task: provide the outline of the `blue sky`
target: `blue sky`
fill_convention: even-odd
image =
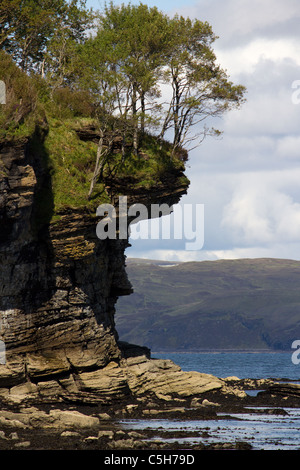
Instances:
[[[142,1],[149,6],[156,6],[170,15],[176,13],[209,22],[219,38],[215,44],[215,50],[219,63],[227,72],[233,82],[247,86],[247,101],[240,110],[230,112],[212,124],[223,132],[222,139],[207,138],[198,148],[190,152],[187,173],[191,183],[187,196],[183,197],[180,204],[204,204],[205,210],[204,228],[205,242],[201,250],[189,251],[185,249],[185,240],[133,240],[127,256],[185,261],[189,260],[268,257],[300,259],[300,103],[293,99],[293,83],[300,80],[300,0],[218,0],[170,1]],[[87,5],[99,8],[105,2],[89,0]]]

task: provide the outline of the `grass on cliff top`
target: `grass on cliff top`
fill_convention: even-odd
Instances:
[[[111,202],[103,181],[96,184],[91,200],[87,198],[97,156],[97,142],[81,140],[75,131],[93,124],[91,108],[89,101],[83,92],[73,92],[67,88],[52,93],[45,81],[38,77],[29,77],[14,64],[10,56],[0,50],[0,79],[5,82],[7,91],[6,104],[0,106],[0,142],[19,140],[24,138],[29,139],[34,154],[40,158],[45,169],[49,171],[51,188],[40,188],[38,195],[38,214],[45,214],[44,220],[59,219],[59,213],[68,208],[86,209],[93,214],[100,203]],[[177,170],[184,170],[184,166],[182,156],[171,157],[171,145],[166,142],[161,143],[153,136],[144,134],[140,142],[140,151],[137,157],[129,148],[124,159],[120,153],[112,153],[105,170],[105,176],[112,184],[116,181],[126,181],[131,186],[126,189],[150,189],[164,180],[166,176]],[[181,184],[188,185],[188,179],[182,176]]]
[[[76,130],[93,123],[92,118],[76,118],[58,119],[54,117],[48,117],[49,130],[44,143],[48,158],[48,164],[51,175],[53,192],[54,212],[54,218],[62,211],[67,208],[81,208],[95,213],[97,206],[102,203],[111,201],[106,191],[104,182],[99,181],[95,186],[91,199],[87,199],[91,179],[93,174],[97,151],[97,143],[92,141],[83,141],[77,135]],[[129,191],[133,189],[137,190],[150,189],[160,183],[168,173],[178,170],[184,170],[184,163],[178,158],[171,158],[171,146],[166,142],[161,146],[156,138],[146,134],[141,142],[139,155],[135,155],[129,151],[123,160],[121,153],[114,153],[110,156],[105,171],[105,177],[113,183],[118,180],[130,181],[125,188]],[[182,184],[187,186],[188,182],[186,177],[182,176]]]
[[[48,119],[49,129],[44,145],[48,156],[48,164],[51,176],[52,184],[54,211],[54,215],[67,208],[72,208],[85,207],[88,209],[94,209],[95,204],[94,199],[88,201],[87,199],[93,167],[97,150],[97,145],[92,142],[84,142],[79,139],[74,129],[74,123],[71,119],[63,121],[53,118]],[[97,184],[94,191],[95,197],[97,194],[102,203],[107,198],[103,184]]]

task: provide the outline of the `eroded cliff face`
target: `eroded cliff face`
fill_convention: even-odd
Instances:
[[[28,140],[2,144],[0,148],[0,331],[0,344],[5,346],[5,358],[0,354],[0,398],[17,403],[59,401],[84,404],[108,404],[136,400],[140,403],[154,398],[167,403],[173,399],[182,404],[194,397],[216,394],[235,396],[246,395],[220,378],[196,372],[184,372],[172,361],[151,359],[149,349],[119,342],[114,320],[115,305],[119,296],[131,294],[132,288],[126,273],[126,260],[125,251],[128,245],[128,239],[97,239],[96,230],[98,220],[94,215],[78,209],[68,209],[52,219],[53,201],[51,190],[51,175],[42,163],[43,140],[41,136],[40,145],[32,146]],[[183,184],[182,173],[173,171],[154,187],[140,194],[129,181],[120,180],[107,183],[118,214],[118,194],[127,194],[129,205],[138,202],[150,207],[151,203],[174,205],[187,190],[187,183]]]
[[[124,253],[126,241],[104,241],[99,243],[95,231],[95,220],[90,216],[76,211],[61,215],[59,222],[40,228],[36,224],[36,215],[40,185],[46,184],[47,175],[43,174],[38,158],[30,153],[27,140],[13,144],[4,145],[1,150],[1,245],[0,303],[1,317],[0,339],[4,342],[6,351],[6,364],[2,368],[0,387],[9,387],[30,381],[36,382],[52,376],[68,376],[71,370],[81,371],[95,367],[105,367],[111,360],[120,361],[120,355],[114,323],[114,305],[118,295],[131,293],[131,287],[126,275]]]
[[[118,296],[132,293],[132,288],[126,274],[125,250],[128,245],[128,240],[98,240],[96,233],[97,218],[81,210],[70,209],[61,214],[56,222],[47,223],[48,214],[40,212],[46,208],[51,213],[51,186],[48,172],[43,169],[39,151],[33,151],[27,139],[18,142],[2,144],[1,149],[0,218],[1,222],[0,249],[0,308],[1,312],[0,339],[5,346],[5,363],[0,366],[0,394],[8,396],[69,397],[77,397],[99,400],[147,393],[184,395],[197,394],[204,390],[223,387],[220,380],[202,375],[185,374],[172,361],[154,361],[149,359],[149,350],[119,343],[114,321],[115,307]],[[140,195],[136,193],[129,194],[129,203],[140,202],[146,204],[166,202],[170,205],[178,201],[187,188],[181,184],[174,174],[165,180],[172,181],[172,187],[167,183]],[[48,204],[44,205],[45,195],[48,199]]]

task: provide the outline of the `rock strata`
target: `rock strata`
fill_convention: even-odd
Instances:
[[[218,414],[234,410],[242,410],[244,405],[254,402],[245,391],[250,388],[262,390],[261,400],[264,405],[271,403],[280,411],[283,403],[292,405],[299,396],[298,386],[247,380],[242,381],[235,377],[224,379],[197,372],[185,372],[170,360],[153,359],[149,349],[120,341],[115,326],[115,305],[119,296],[130,295],[133,289],[127,276],[125,251],[129,240],[99,240],[96,235],[97,218],[93,215],[77,208],[68,208],[53,216],[53,196],[51,192],[51,178],[38,153],[43,151],[43,143],[41,135],[39,150],[33,150],[29,140],[2,143],[0,147],[0,339],[2,347],[0,359],[0,449],[162,449],[170,447],[163,439],[163,432],[158,439],[149,431],[139,432],[123,429],[117,420],[136,418],[149,419],[187,419],[206,420],[219,419]],[[134,190],[130,195],[130,203],[141,202],[147,205],[166,202],[170,205],[178,201],[187,188],[180,183],[180,175],[172,173],[153,190],[140,195]],[[239,443],[206,445],[199,441],[195,448],[247,448],[246,444]],[[118,190],[124,190],[124,181],[117,181]],[[174,441],[171,448],[176,450],[181,445]],[[115,194],[112,180],[108,191]],[[205,431],[201,438],[206,439]]]
[[[127,239],[99,240],[96,235],[96,217],[78,209],[67,209],[59,214],[55,221],[51,220],[52,200],[50,175],[42,164],[43,141],[41,136],[39,150],[33,150],[29,140],[3,143],[0,149],[1,163],[0,186],[1,190],[0,209],[1,234],[0,245],[0,338],[5,347],[5,359],[0,366],[0,395],[17,403],[31,398],[46,401],[64,400],[88,402],[118,400],[123,397],[138,397],[151,394],[166,400],[176,397],[185,398],[228,387],[224,382],[210,375],[182,371],[172,361],[152,360],[148,349],[119,342],[114,320],[115,304],[119,296],[131,294],[132,288],[125,271]],[[151,193],[129,195],[131,203],[141,201],[147,205],[166,202],[170,205],[179,200],[186,191],[186,184],[180,187],[180,176],[173,173]],[[42,203],[46,197],[48,204]]]

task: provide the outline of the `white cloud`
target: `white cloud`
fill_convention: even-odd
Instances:
[[[257,38],[243,46],[238,44],[230,48],[223,48],[221,44],[216,43],[216,47],[215,50],[218,61],[222,67],[226,69],[230,76],[239,76],[243,73],[254,74],[259,63],[267,63],[274,62],[274,64],[282,62],[286,62],[287,67],[289,62],[299,66],[300,64],[300,47],[299,40],[286,38],[271,39],[267,38]],[[277,77],[273,75],[273,81]]]
[[[127,251],[127,256],[132,258],[136,257],[144,259],[159,260],[163,261],[186,262],[199,261],[212,260],[216,260],[220,258],[214,253],[201,250],[196,252],[192,251],[180,250],[162,250],[164,249],[137,251],[139,252],[132,251],[132,253],[129,248]]]
[[[260,246],[240,248],[234,248],[230,250],[216,250],[209,253],[208,255],[210,260],[219,259],[230,259],[253,258],[274,258],[289,259],[300,260],[300,243],[293,244],[277,244],[267,247],[266,246],[260,247]]]
[[[182,203],[205,204],[205,245],[201,251],[186,251],[178,241],[163,242],[146,240],[140,243],[134,241],[127,254],[146,258],[177,261],[269,257],[300,259],[300,105],[292,104],[292,83],[300,78],[300,0],[196,0],[193,5],[181,5],[175,3],[173,12],[208,21],[219,38],[214,44],[218,62],[224,67],[234,83],[241,83],[247,87],[247,102],[238,110],[230,112],[212,124],[225,132],[222,140],[208,139],[190,155],[190,167],[186,171],[191,183],[187,196],[182,199]],[[165,8],[157,3],[158,8]]]
[[[296,0],[287,0],[283,1],[277,0],[228,0],[230,1],[222,2],[223,8],[227,14],[227,22],[226,22],[233,34],[246,34],[258,30],[264,29],[271,27],[275,24],[279,24],[287,21],[299,14],[299,2]],[[217,1],[219,9],[221,4]]]
[[[300,136],[291,135],[287,135],[279,139],[277,146],[276,153],[277,157],[283,159],[300,160]],[[299,114],[300,112],[300,107],[299,109]]]
[[[232,48],[239,44],[243,45],[250,42],[253,37],[258,38],[266,37],[277,38],[279,32],[282,37],[296,37],[300,35],[299,26],[300,8],[298,0],[228,0],[224,1],[216,0],[198,0],[192,5],[187,5],[176,11],[183,15],[209,22],[212,26],[215,33],[220,37],[220,41],[224,46]]]
[[[243,246],[247,246],[296,243],[300,240],[300,194],[297,201],[289,193],[289,186],[294,187],[296,181],[299,181],[300,169],[295,173],[295,171],[283,173],[279,172],[264,174],[247,174],[242,177],[239,185],[234,191],[232,199],[229,204],[224,207],[223,216],[221,224],[225,229],[231,232],[233,241],[238,245]]]

